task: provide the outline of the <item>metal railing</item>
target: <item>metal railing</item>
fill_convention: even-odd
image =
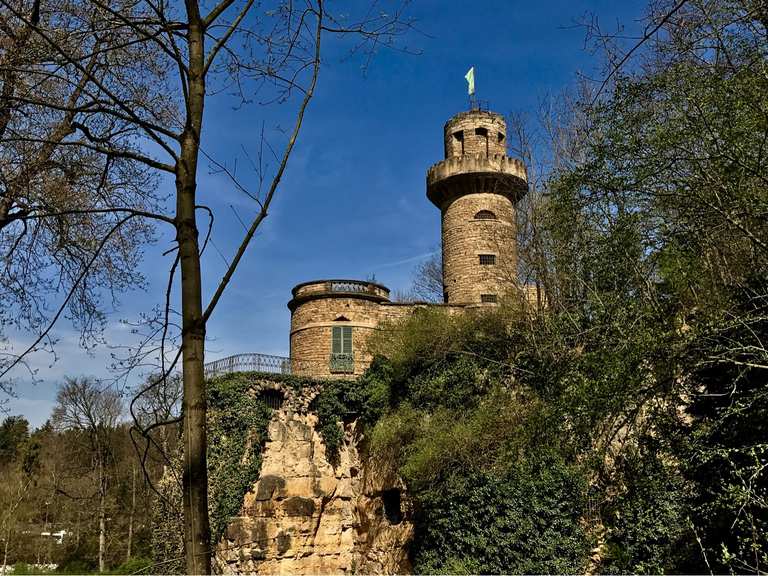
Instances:
[[[254,353],[247,353],[234,355],[227,357],[205,364],[205,377],[209,378],[228,373],[239,372],[262,372],[280,374],[291,374],[291,358],[285,357]]]
[[[375,292],[375,288],[370,282],[349,280],[350,281],[330,281],[326,283],[326,290],[330,292],[343,292],[358,293]]]
[[[255,353],[244,353],[230,356],[214,361],[205,364],[204,369],[205,378],[211,378],[225,374],[240,372],[257,372],[289,375],[296,371],[299,375],[310,373],[321,373],[327,370],[332,373],[345,374],[353,374],[355,366],[354,361],[354,354],[350,353],[338,354],[331,354],[328,365],[319,359],[311,361],[292,359],[288,357],[270,355]]]
[[[350,353],[331,353],[329,361],[329,369],[331,373],[354,373],[354,354]]]

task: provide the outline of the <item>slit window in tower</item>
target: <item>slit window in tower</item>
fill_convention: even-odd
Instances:
[[[499,143],[503,143],[504,142],[505,136],[503,133],[499,132],[498,135],[498,141]]]
[[[463,131],[458,131],[453,133],[453,137],[456,142],[460,143],[461,151],[461,155],[464,155],[464,138]]]
[[[481,210],[475,214],[474,218],[478,220],[497,220],[496,214],[488,210]]]
[[[489,152],[488,131],[486,128],[475,128],[475,135],[484,140],[485,146],[485,152],[487,156]]]
[[[480,265],[496,265],[496,255],[492,254],[479,254],[479,261]]]
[[[484,303],[497,303],[498,299],[496,294],[481,294],[481,302]]]

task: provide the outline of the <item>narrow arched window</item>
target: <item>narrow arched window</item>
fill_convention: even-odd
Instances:
[[[488,210],[481,210],[475,214],[474,218],[478,220],[496,220],[497,218],[496,214]]]
[[[488,129],[480,127],[475,129],[475,133],[482,143],[484,140],[485,154],[488,155],[489,153],[489,148]]]
[[[453,133],[453,137],[454,141],[460,145],[461,153],[462,157],[464,154],[464,135],[463,131],[458,131]]]

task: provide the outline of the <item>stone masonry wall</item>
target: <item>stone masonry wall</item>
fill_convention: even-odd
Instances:
[[[323,442],[316,429],[317,417],[307,409],[316,391],[293,392],[286,389],[288,395],[282,409],[276,411],[269,426],[269,439],[264,448],[260,478],[245,497],[240,515],[232,520],[218,546],[215,559],[218,572],[229,574],[386,574],[405,573],[410,570],[407,551],[413,532],[410,507],[401,482],[388,464],[364,456],[360,449],[361,435],[355,423],[345,426],[345,439],[335,466],[329,462]]]
[[[443,280],[448,302],[453,304],[462,303],[480,303],[482,294],[494,294],[500,297],[513,283],[516,273],[517,260],[516,247],[515,208],[509,199],[498,194],[478,193],[457,198],[442,211],[442,236]],[[496,214],[497,220],[485,220],[475,219],[475,215],[482,210],[488,210]],[[496,265],[480,265],[479,254],[490,254],[496,257]]]
[[[370,363],[371,359],[366,352],[365,342],[368,336],[375,328],[379,321],[379,304],[374,301],[354,298],[335,297],[310,300],[299,304],[293,312],[291,318],[290,353],[295,374],[314,377],[324,377],[339,376],[330,372],[329,360],[332,350],[332,326],[349,326],[353,328],[354,374],[348,376],[361,375]],[[336,321],[341,316],[348,320]]]
[[[444,128],[445,158],[473,154],[498,155],[506,155],[506,125],[502,115],[486,111],[474,110],[457,114],[447,122]]]

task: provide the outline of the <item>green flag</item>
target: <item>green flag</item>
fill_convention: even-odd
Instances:
[[[475,90],[474,67],[471,67],[465,76],[468,83],[468,94],[472,96],[475,92]]]

